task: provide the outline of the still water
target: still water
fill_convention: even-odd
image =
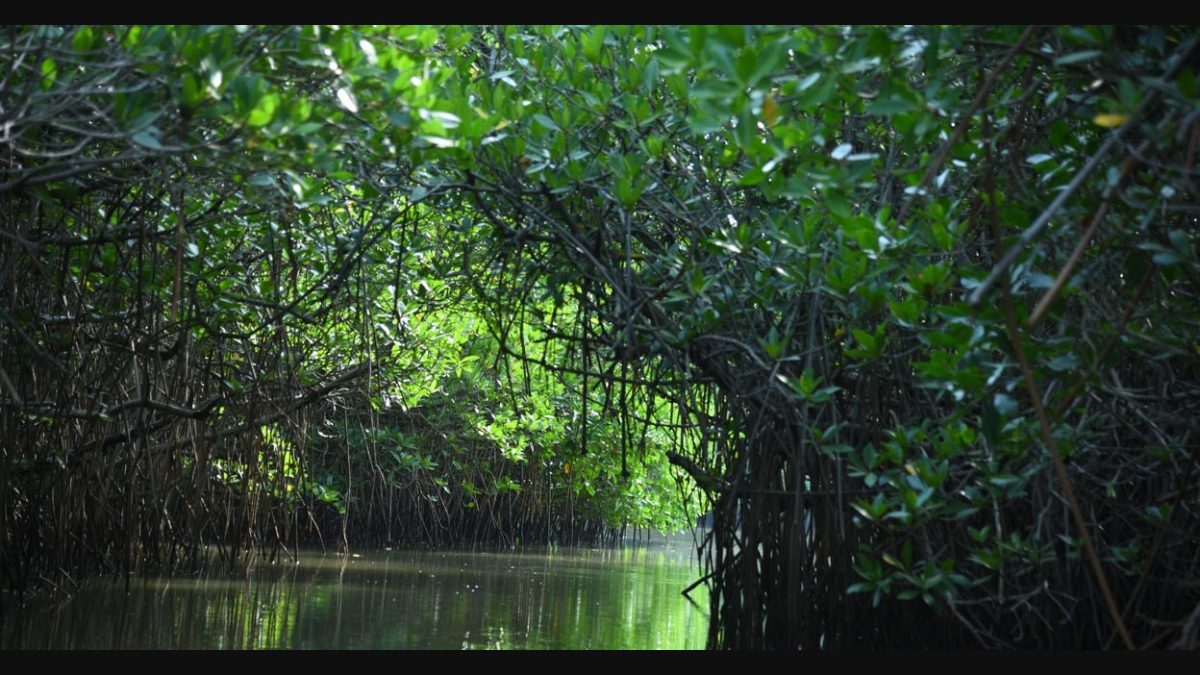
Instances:
[[[258,564],[240,575],[134,579],[127,595],[123,581],[91,580],[69,598],[43,599],[19,609],[11,601],[0,631],[0,649],[174,649],[692,649],[705,647],[708,609],[703,585],[691,592],[699,607],[680,594],[699,575],[689,537],[644,546],[609,549],[564,548],[491,551],[362,551],[357,557],[302,553],[297,559]]]

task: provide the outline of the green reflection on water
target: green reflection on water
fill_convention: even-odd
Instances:
[[[152,578],[133,581],[127,596],[123,582],[92,580],[70,598],[21,609],[12,607],[0,630],[0,648],[126,648],[259,649],[263,648],[394,649],[526,648],[547,649],[691,649],[704,647],[707,629],[707,605],[702,587],[690,593],[701,606],[695,606],[679,593],[698,576],[688,542],[676,540],[667,545],[617,549],[528,549],[496,552],[428,551],[363,552],[359,558],[302,554],[296,563],[260,564],[240,578]]]

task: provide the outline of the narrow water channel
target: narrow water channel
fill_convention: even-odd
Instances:
[[[698,606],[680,594],[698,575],[690,537],[683,536],[645,546],[605,549],[571,548],[530,548],[496,551],[361,551],[357,557],[303,553],[297,559],[258,564],[239,576],[135,578],[126,594],[123,581],[92,579],[69,597],[43,599],[18,608],[9,600],[7,615],[0,627],[0,648],[7,649],[356,649],[485,649],[508,648],[561,649],[692,649],[705,647],[708,609],[703,587],[690,592]]]

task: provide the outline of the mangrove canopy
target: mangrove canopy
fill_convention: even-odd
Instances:
[[[58,585],[79,575],[198,565],[214,549],[231,561],[241,552],[360,546],[613,541],[629,528],[681,529],[711,509],[700,549],[710,600],[710,647],[1194,647],[1200,627],[1200,425],[1200,259],[1197,254],[1200,33],[1193,27],[511,27],[6,26],[0,29],[0,586],[15,590]]]

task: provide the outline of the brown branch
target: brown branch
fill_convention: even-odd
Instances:
[[[216,405],[224,399],[219,395],[210,398],[194,408],[187,408],[157,401],[150,399],[140,399],[127,401],[110,407],[103,412],[102,416],[110,416],[126,410],[143,408],[168,414],[177,417],[192,419],[202,419],[208,416]]]

